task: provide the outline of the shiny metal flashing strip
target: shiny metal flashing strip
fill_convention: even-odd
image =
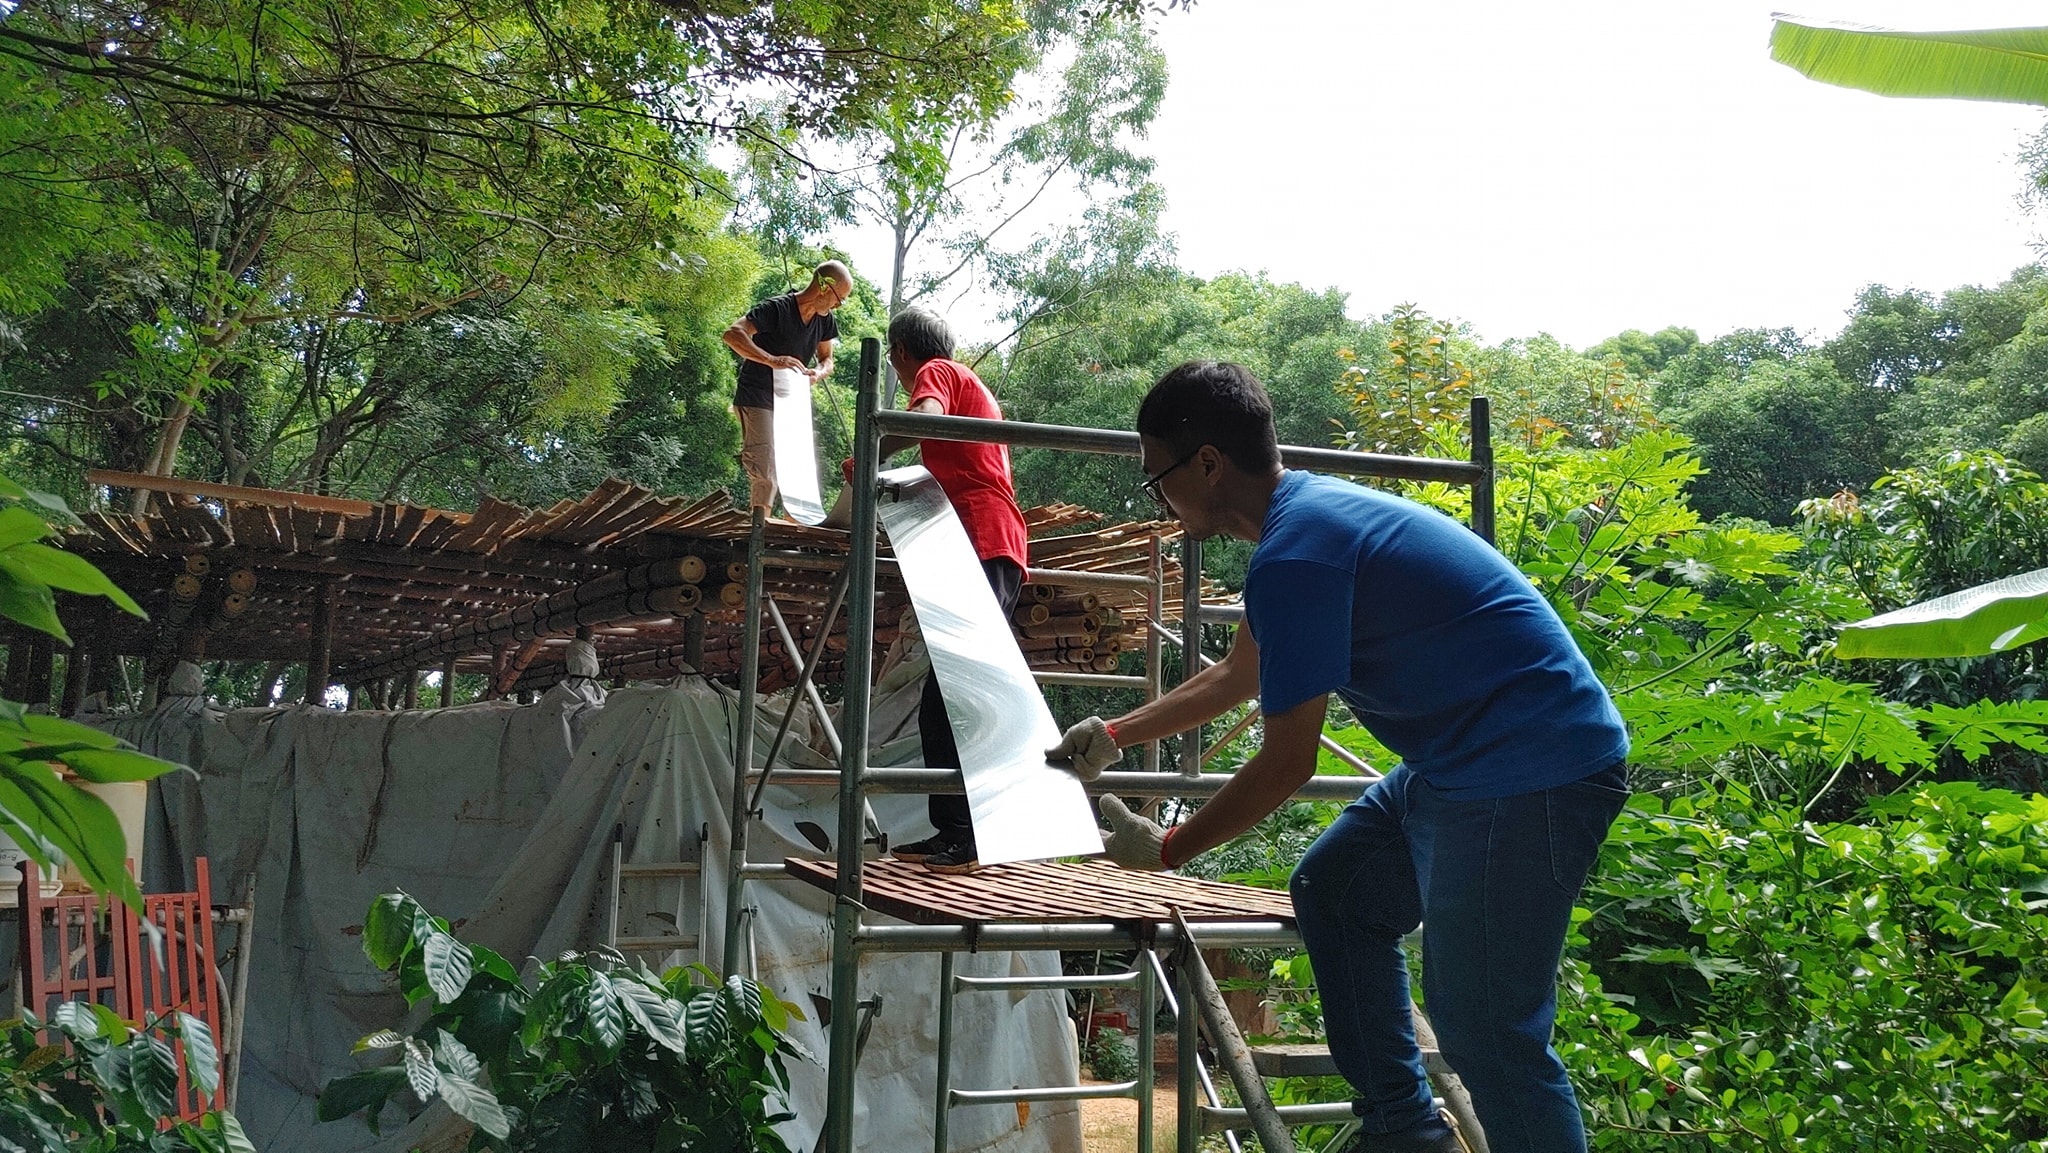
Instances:
[[[784,369],[773,369],[772,375],[775,400],[772,423],[776,481],[784,511],[793,519],[808,525],[819,524],[825,517],[820,488],[811,403],[812,384],[806,373]]]
[[[879,483],[895,496],[882,498],[878,513],[892,546],[946,701],[962,764],[962,773],[981,862],[986,864],[1098,853],[1103,849],[1092,809],[1079,781],[1065,769],[1048,763],[1042,754],[1061,737],[968,538],[943,490],[923,467],[883,472]]]

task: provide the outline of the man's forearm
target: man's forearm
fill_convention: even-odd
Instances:
[[[1138,707],[1111,722],[1119,746],[1128,746],[1173,736],[1214,719],[1230,709],[1257,695],[1258,688],[1256,666],[1251,667],[1249,676],[1227,657],[1156,700]]]
[[[1268,747],[1260,750],[1231,776],[1230,780],[1191,817],[1175,827],[1168,845],[1168,865],[1179,865],[1246,832],[1289,799],[1315,771],[1314,755],[1304,757]]]
[[[724,343],[744,360],[760,364],[772,368],[782,367],[780,362],[788,358],[771,354],[761,348],[745,330],[736,326],[727,330],[723,335]]]

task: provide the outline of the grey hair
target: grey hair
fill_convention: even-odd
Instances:
[[[953,336],[947,322],[934,312],[919,307],[907,307],[892,318],[888,327],[888,340],[891,347],[900,350],[912,361],[919,362],[952,357],[954,349]]]

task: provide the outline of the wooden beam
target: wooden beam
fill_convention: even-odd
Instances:
[[[444,708],[451,707],[453,702],[455,684],[457,657],[451,655],[445,661],[442,668],[442,679],[440,695],[440,705]]]
[[[86,478],[90,484],[141,491],[150,491],[180,495],[207,496],[236,502],[356,515],[368,514],[376,505],[371,502],[306,493],[222,484],[190,479],[104,469],[88,470]],[[467,522],[469,514],[443,513]]]

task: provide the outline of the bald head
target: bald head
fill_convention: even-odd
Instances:
[[[835,295],[842,299],[851,292],[853,282],[850,270],[843,262],[836,260],[829,260],[816,267],[810,287],[814,289],[830,283],[835,287]]]

